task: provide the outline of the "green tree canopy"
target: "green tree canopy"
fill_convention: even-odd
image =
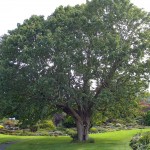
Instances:
[[[39,119],[45,117],[54,109],[61,109],[74,118],[77,126],[78,136],[79,141],[83,141],[88,139],[88,132],[90,125],[90,121],[94,111],[97,109],[102,112],[112,107],[116,110],[118,105],[123,104],[127,106],[132,103],[138,93],[147,88],[149,78],[150,66],[149,54],[150,52],[150,17],[149,13],[145,12],[131,4],[129,0],[92,0],[83,5],[72,7],[69,6],[57,8],[54,13],[45,20],[42,16],[33,16],[22,24],[18,24],[17,29],[10,31],[9,34],[2,37],[0,45],[0,75],[1,85],[0,83],[1,114],[6,114],[14,112],[23,120],[35,122]]]

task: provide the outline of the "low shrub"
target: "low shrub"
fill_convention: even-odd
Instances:
[[[61,126],[58,127],[57,126],[55,130],[62,131],[62,132],[66,132],[66,128],[65,128]]]
[[[55,130],[56,127],[55,127],[54,123],[50,120],[46,120],[42,121],[39,125],[39,128],[44,129],[51,130]]]
[[[16,135],[25,136],[34,136],[36,134],[34,132],[24,131],[19,133]]]
[[[124,126],[122,124],[118,123],[116,123],[115,126],[118,127],[122,128]]]
[[[66,129],[66,134],[71,135],[78,133],[73,129]]]
[[[18,120],[10,119],[4,119],[3,121],[3,125],[6,126],[13,127],[18,126],[18,122],[20,122]]]
[[[76,142],[78,138],[77,133],[74,129],[66,129],[66,134],[68,134],[73,140],[73,142]]]
[[[34,125],[30,126],[30,131],[32,132],[36,132],[38,130],[38,126],[37,125]]]
[[[11,134],[13,131],[5,129],[1,129],[0,132],[0,134]]]
[[[90,128],[90,133],[98,133],[98,129],[94,127]]]
[[[60,136],[65,134],[61,131],[56,130],[55,132],[54,130],[54,136]]]
[[[0,125],[0,130],[5,128],[4,127],[4,126]]]
[[[39,132],[34,135],[35,136],[49,136],[49,133],[46,132],[44,133]]]
[[[110,130],[108,128],[102,127],[97,127],[98,132],[101,133],[108,132]]]
[[[141,133],[137,134],[131,139],[130,144],[131,148],[134,150],[149,150],[150,148],[150,132],[145,132],[147,133]]]

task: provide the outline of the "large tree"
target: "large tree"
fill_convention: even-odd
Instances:
[[[18,117],[27,122],[34,122],[48,115],[53,109],[60,109],[70,115],[75,119],[79,141],[84,141],[88,139],[88,132],[90,125],[91,118],[95,110],[103,112],[113,107],[114,113],[117,106],[124,105],[130,107],[132,102],[140,91],[145,89],[149,79],[150,64],[149,60],[150,44],[150,18],[149,14],[131,4],[128,0],[92,0],[83,5],[72,7],[58,7],[55,12],[45,20],[42,16],[33,16],[22,24],[18,24],[17,29],[9,32],[9,34],[2,37],[0,47],[0,60],[1,66],[0,70],[1,78],[0,90],[2,111],[6,114],[15,112]]]

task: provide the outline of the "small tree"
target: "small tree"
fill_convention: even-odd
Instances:
[[[144,119],[144,121],[145,125],[150,126],[150,111],[149,111],[145,114]]]
[[[74,118],[77,129],[79,142],[88,140],[88,132],[90,125],[91,118],[95,110],[103,112],[113,107],[115,112],[117,110],[116,106],[120,106],[121,103],[126,106],[130,106],[138,93],[146,88],[150,70],[149,66],[150,62],[148,59],[143,59],[149,57],[150,47],[149,43],[150,37],[150,19],[149,14],[132,5],[128,0],[109,0],[105,1],[101,0],[92,0],[84,5],[72,7],[68,6],[63,8],[61,5],[47,20],[40,16],[32,16],[29,20],[25,20],[22,25],[18,25],[17,29],[9,32],[9,34],[2,37],[0,47],[0,60],[1,66],[0,70],[1,78],[0,93],[1,97],[0,106],[4,107],[0,110],[6,113],[16,112],[17,116],[24,120],[34,122],[49,115],[52,110],[60,109]]]

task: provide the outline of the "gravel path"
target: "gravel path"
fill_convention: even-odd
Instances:
[[[0,150],[6,150],[6,148],[15,143],[17,142],[7,142],[3,144],[0,144]]]

